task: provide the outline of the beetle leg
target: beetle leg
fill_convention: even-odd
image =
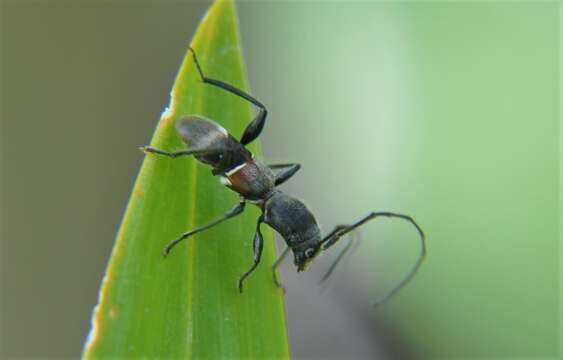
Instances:
[[[285,293],[285,289],[283,285],[278,279],[276,271],[277,269],[290,252],[290,247],[286,246],[282,253],[274,263],[272,266],[272,270],[273,280],[276,286],[279,288],[283,289]]]
[[[180,242],[191,236],[208,229],[226,220],[241,214],[244,210],[246,202],[242,197],[239,204],[234,207],[230,210],[222,217],[210,223],[183,234],[177,239],[168,244],[165,248],[163,253],[165,257],[169,254],[173,247],[177,245]]]
[[[330,267],[327,271],[323,276],[319,282],[321,284],[325,282],[328,279],[344,256],[349,252],[352,247],[356,242],[357,238],[359,238],[359,234],[358,231],[357,231],[350,233],[350,239],[348,243],[346,245],[341,251],[333,262]]]
[[[174,159],[181,156],[198,155],[208,155],[224,153],[226,151],[223,149],[194,149],[190,150],[188,149],[175,152],[169,152],[151,147],[147,146],[138,148],[142,151],[146,153],[152,153],[160,155],[167,156]]]
[[[197,70],[203,82],[223,89],[244,99],[256,106],[259,110],[258,114],[246,128],[241,138],[240,143],[245,145],[256,139],[260,134],[264,126],[267,115],[267,110],[264,104],[249,94],[240,89],[239,89],[232,85],[219,80],[209,78],[204,75],[195,52],[193,48],[188,48],[192,53]]]
[[[288,180],[301,168],[301,164],[297,163],[290,163],[288,164],[276,164],[268,165],[269,168],[273,170],[278,169],[285,169],[276,174],[275,179],[275,186],[280,185]]]
[[[256,268],[260,262],[263,248],[263,238],[260,230],[260,226],[263,221],[263,215],[259,219],[257,224],[253,247],[254,247],[254,262],[251,268],[243,274],[240,278],[238,282],[238,287],[241,294],[243,290],[243,282]]]

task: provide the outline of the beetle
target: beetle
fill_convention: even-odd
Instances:
[[[311,212],[301,201],[286,194],[277,188],[293,176],[302,166],[297,163],[267,165],[258,159],[245,147],[259,136],[263,129],[268,112],[265,106],[256,98],[228,83],[205,76],[195,51],[190,47],[191,54],[202,83],[217,87],[242,98],[257,107],[258,112],[238,140],[219,124],[212,120],[199,116],[188,116],[176,121],[176,130],[187,146],[186,150],[171,152],[147,146],[139,148],[145,152],[175,158],[182,156],[193,156],[201,162],[211,166],[213,175],[217,176],[223,184],[240,195],[240,201],[222,217],[208,224],[184,233],[165,247],[164,256],[168,255],[174,247],[184,240],[196,234],[211,228],[242,213],[247,202],[258,206],[262,212],[257,222],[253,244],[254,254],[254,263],[238,280],[238,289],[242,294],[244,281],[260,264],[263,247],[263,238],[260,226],[265,223],[278,232],[286,242],[286,248],[272,266],[274,282],[278,287],[282,287],[276,276],[276,269],[292,250],[294,257],[294,262],[298,272],[304,271],[311,262],[322,252],[330,248],[344,236],[371,220],[380,217],[400,218],[411,223],[418,232],[421,242],[421,252],[415,264],[405,278],[378,303],[384,301],[404,286],[415,275],[422,263],[426,253],[425,235],[419,225],[408,215],[389,212],[372,212],[353,224],[336,226],[332,231],[323,237],[316,220]],[[350,246],[346,246],[333,263],[323,279],[328,277]]]

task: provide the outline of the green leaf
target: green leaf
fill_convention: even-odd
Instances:
[[[289,351],[282,291],[274,286],[270,269],[276,255],[271,229],[263,228],[266,243],[261,266],[246,280],[244,294],[238,293],[237,280],[253,263],[252,242],[259,210],[249,205],[244,214],[193,237],[177,246],[165,260],[162,254],[164,246],[183,232],[218,218],[238,202],[238,195],[224,187],[211,175],[210,168],[191,158],[170,159],[162,156],[146,155],[133,191],[105,275],[92,321],[92,328],[83,353],[84,358],[250,358],[289,358]],[[202,83],[198,77],[191,55],[187,52],[171,93],[171,105],[163,112],[150,146],[171,151],[185,148],[175,130],[174,123],[183,116],[197,114],[216,120],[238,138],[253,117],[253,110],[247,102],[222,90]],[[244,69],[235,7],[231,0],[221,0],[214,3],[201,23],[192,43],[206,75],[232,84],[243,89],[248,88]],[[258,150],[256,142],[248,148],[256,154]]]

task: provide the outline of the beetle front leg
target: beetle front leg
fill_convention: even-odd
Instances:
[[[319,282],[321,284],[325,282],[330,276],[332,274],[336,267],[347,253],[349,252],[353,245],[357,237],[358,239],[359,237],[359,230],[355,230],[357,231],[350,233],[350,239],[348,243],[346,245],[340,252],[332,263],[328,270],[325,273]]]
[[[278,279],[276,272],[277,269],[290,252],[290,249],[287,245],[284,250],[277,260],[276,260],[272,266],[272,272],[273,280],[275,284],[278,288],[281,288],[285,293],[285,288],[281,282]]]

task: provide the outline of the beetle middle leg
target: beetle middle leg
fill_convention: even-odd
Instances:
[[[251,268],[243,274],[240,278],[238,282],[239,292],[242,293],[243,291],[243,281],[254,271],[261,261],[261,257],[263,249],[263,237],[261,232],[260,227],[264,220],[263,215],[258,219],[256,230],[253,246],[254,250],[254,262]]]
[[[259,111],[257,115],[247,127],[244,132],[239,143],[246,145],[256,139],[260,134],[264,126],[267,115],[267,110],[264,104],[249,94],[238,88],[232,85],[222,81],[206,77],[203,72],[194,49],[190,47],[188,50],[191,51],[198,72],[203,82],[217,87],[232,93],[248,101],[257,107]]]
[[[286,164],[276,164],[268,165],[269,168],[273,170],[282,169],[286,169],[281,171],[275,175],[275,186],[281,185],[292,177],[296,172],[300,170],[302,164],[296,163],[290,163]]]
[[[208,229],[226,220],[234,217],[240,214],[244,211],[246,203],[242,198],[238,205],[234,207],[230,210],[222,217],[208,224],[195,229],[190,231],[183,234],[177,239],[171,242],[165,247],[163,252],[165,257],[169,254],[173,247],[177,245],[180,242],[191,236]]]

